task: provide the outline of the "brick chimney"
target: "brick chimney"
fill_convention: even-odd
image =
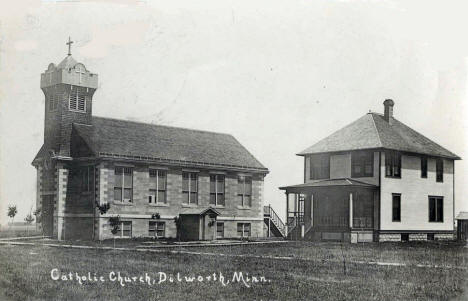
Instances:
[[[393,111],[394,101],[391,99],[387,99],[383,102],[384,106],[384,118],[391,126],[393,119]]]

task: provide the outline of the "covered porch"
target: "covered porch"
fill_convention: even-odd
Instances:
[[[321,241],[340,241],[355,242],[374,241],[375,234],[379,227],[379,200],[378,187],[374,185],[348,178],[342,179],[332,179],[322,180],[311,183],[280,187],[286,194],[286,230],[288,239],[296,240],[303,239]]]

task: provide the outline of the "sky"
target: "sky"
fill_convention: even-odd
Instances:
[[[22,220],[35,204],[36,172],[31,163],[43,141],[44,96],[39,86],[40,76],[51,62],[58,64],[67,54],[66,42],[71,35],[73,57],[99,76],[99,87],[93,97],[93,115],[228,133],[233,135],[271,171],[265,179],[265,204],[270,204],[284,217],[285,195],[277,187],[303,182],[303,158],[294,155],[370,111],[383,113],[383,101],[389,97],[395,101],[394,114],[396,118],[462,157],[468,159],[467,142],[468,113],[467,92],[468,50],[466,6],[462,1],[312,1],[249,0],[225,1],[31,1],[0,3],[0,223],[7,223],[6,209],[9,204],[17,204],[19,213],[15,220]],[[456,212],[468,209],[468,165],[465,160],[456,161]]]

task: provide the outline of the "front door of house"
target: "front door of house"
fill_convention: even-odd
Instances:
[[[208,214],[200,216],[201,222],[202,227],[201,228],[202,240],[215,240],[216,238],[216,215],[213,215]]]

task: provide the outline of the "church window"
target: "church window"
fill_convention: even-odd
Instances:
[[[186,204],[197,204],[198,202],[198,176],[196,173],[190,172],[184,172],[182,175],[182,183],[183,203]]]
[[[162,170],[150,169],[149,171],[150,181],[152,182],[153,188],[149,190],[148,202],[156,204],[166,204],[166,189],[167,175],[166,171]]]
[[[224,193],[225,183],[225,179],[224,175],[211,175],[210,178],[210,203],[211,205],[215,205],[224,206],[225,204]]]
[[[238,193],[237,191],[239,205],[242,207],[251,207],[252,203],[252,178],[247,176],[239,176],[238,179]]]
[[[132,203],[133,187],[133,172],[132,168],[128,167],[116,167],[115,170],[114,199],[116,201],[123,202],[127,202]]]

